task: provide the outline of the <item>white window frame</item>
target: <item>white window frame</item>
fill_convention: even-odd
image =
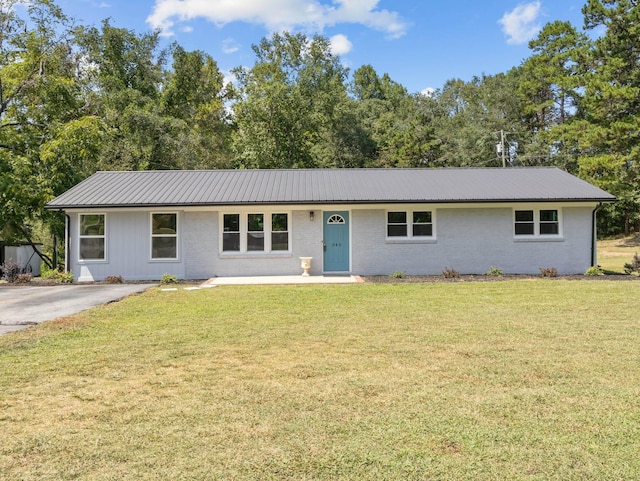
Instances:
[[[219,219],[220,229],[220,240],[219,249],[220,253],[227,255],[237,255],[241,252],[243,243],[242,236],[242,213],[233,211],[235,212],[224,212],[220,213]],[[234,250],[224,251],[224,234],[226,233],[224,230],[224,217],[227,215],[238,215],[238,231],[231,231],[228,233],[238,234],[239,241],[238,242],[239,246],[238,250]]]
[[[287,210],[275,209],[274,210],[248,211],[223,211],[219,212],[219,255],[226,257],[240,256],[244,257],[255,256],[259,257],[268,256],[290,256],[292,252],[292,212]],[[263,215],[264,250],[248,250],[248,216],[251,214],[259,214]],[[232,251],[225,251],[223,246],[224,234],[224,215],[239,215],[239,237],[240,249]],[[272,214],[283,214],[287,215],[287,250],[273,250],[272,245]],[[274,231],[281,233],[286,231]]]
[[[270,221],[271,217],[270,214],[266,214],[263,212],[248,212],[245,217],[247,226],[246,231],[246,235],[245,242],[244,246],[247,252],[251,254],[259,254],[267,252],[267,222],[270,226]],[[249,231],[249,222],[248,220],[249,216],[259,216],[262,215],[262,231]],[[262,249],[249,249],[249,240],[250,234],[258,234],[262,233]],[[242,242],[240,247],[242,250]],[[270,238],[270,231],[269,236]]]
[[[512,233],[514,240],[561,240],[563,237],[563,221],[562,208],[554,206],[535,207],[527,206],[513,208],[512,217]],[[516,211],[533,211],[533,220],[534,234],[515,234],[516,218]],[[540,234],[540,225],[548,222],[541,222],[541,211],[557,211],[558,234]]]
[[[288,212],[273,211],[268,214],[269,218],[270,225],[269,226],[270,230],[269,235],[270,249],[271,253],[289,253],[291,250],[291,214]],[[282,249],[276,250],[273,249],[273,234],[275,233],[281,234],[286,233],[287,237],[287,249],[285,250]],[[287,215],[287,229],[284,231],[273,231],[273,215]]]
[[[78,214],[77,220],[78,222],[78,243],[77,254],[78,262],[83,263],[106,263],[108,258],[107,245],[107,214],[104,212],[83,212]],[[104,250],[104,254],[103,258],[87,259],[81,257],[81,243],[82,239],[99,239],[99,238],[103,239]],[[82,216],[94,216],[99,215],[103,217],[104,229],[104,233],[101,235],[82,235],[81,231],[82,225]]]
[[[412,209],[387,209],[385,212],[384,224],[385,228],[385,240],[389,243],[415,242],[432,243],[436,241],[436,213],[435,209],[427,208],[414,208]],[[406,220],[407,236],[388,236],[388,229],[389,225],[388,216],[390,212],[402,212],[406,214]],[[432,234],[428,236],[413,235],[413,226],[414,228],[413,216],[415,212],[429,212],[431,215],[431,220]],[[418,223],[417,225],[426,225]],[[393,225],[400,225],[398,224],[390,224]]]
[[[154,211],[149,213],[149,259],[153,262],[171,262],[178,261],[180,257],[180,216],[178,211]],[[153,257],[153,238],[176,238],[176,256],[171,258],[167,257],[161,257],[157,258]],[[153,215],[168,215],[175,215],[176,219],[176,234],[153,234]]]

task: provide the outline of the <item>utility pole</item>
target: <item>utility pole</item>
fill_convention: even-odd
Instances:
[[[505,133],[503,129],[499,131],[500,137],[500,142],[496,145],[496,149],[498,154],[501,155],[502,163],[502,168],[506,168],[505,140],[505,136],[506,132]],[[497,131],[496,134],[498,133]]]

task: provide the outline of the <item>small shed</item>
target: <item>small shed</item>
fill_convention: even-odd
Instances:
[[[31,244],[20,244],[8,245],[0,244],[0,264],[4,264],[5,261],[14,260],[20,265],[22,273],[29,273],[35,276],[39,276],[41,273],[41,257]],[[39,244],[35,244],[36,248],[41,251],[43,245]]]

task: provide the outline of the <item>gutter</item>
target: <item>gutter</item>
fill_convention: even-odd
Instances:
[[[269,201],[260,200],[225,202],[195,202],[173,203],[133,203],[111,204],[67,204],[44,206],[48,210],[83,209],[147,208],[211,207],[253,206],[268,205],[365,205],[394,204],[398,205],[423,203],[432,204],[471,204],[475,203],[490,204],[536,203],[595,202],[614,202],[615,198],[550,198],[490,199],[393,199],[375,199],[371,200],[341,199],[332,200],[328,199],[285,200]]]

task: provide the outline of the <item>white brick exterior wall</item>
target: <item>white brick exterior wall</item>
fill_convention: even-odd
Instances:
[[[490,208],[440,208],[432,210],[435,214],[435,242],[407,242],[386,240],[386,210],[354,210],[352,214],[354,251],[353,256],[353,272],[364,275],[379,275],[402,271],[408,274],[441,274],[443,269],[449,267],[465,274],[483,274],[492,266],[502,269],[505,273],[538,274],[541,267],[555,267],[559,274],[582,274],[590,266],[591,246],[591,219],[592,207],[569,207],[559,208],[562,213],[562,238],[522,240],[514,238],[513,208],[509,207]]]
[[[408,274],[440,274],[446,266],[463,273],[483,274],[492,266],[500,268],[506,273],[539,274],[540,267],[555,267],[560,274],[583,273],[590,266],[592,215],[594,206],[551,206],[560,211],[562,235],[554,240],[525,240],[513,238],[513,206],[476,207],[424,206],[418,208],[434,212],[434,239],[427,241],[389,241],[386,237],[386,212],[384,208],[341,207],[327,210],[349,210],[351,226],[351,273],[365,275],[387,275],[396,271],[404,271]],[[165,272],[186,279],[204,279],[214,276],[293,275],[301,273],[299,256],[313,256],[311,275],[322,275],[323,235],[322,207],[314,208],[314,221],[309,218],[310,207],[295,210],[289,207],[290,253],[274,255],[230,255],[220,253],[220,213],[214,210],[180,211],[169,209],[160,212],[178,212],[179,226],[179,259],[170,261],[151,261],[150,256],[150,212],[142,210],[106,212],[107,258],[104,262],[78,262],[78,212],[70,212],[70,267],[79,281],[101,280],[110,275],[120,275],[126,280],[158,280]],[[390,210],[405,210],[396,205]]]

